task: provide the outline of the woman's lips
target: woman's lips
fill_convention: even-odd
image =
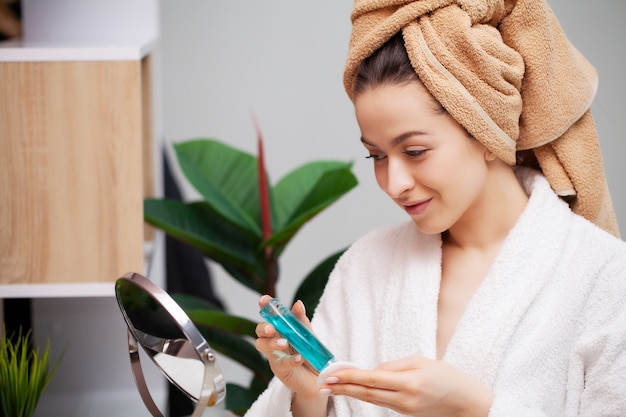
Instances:
[[[411,216],[416,216],[422,214],[427,208],[429,204],[432,199],[428,199],[419,202],[404,204],[405,211]]]

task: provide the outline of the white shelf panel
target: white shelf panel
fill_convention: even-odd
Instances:
[[[89,42],[81,43],[77,41],[69,43],[39,41],[9,40],[0,43],[0,62],[11,62],[68,61],[130,61],[142,59],[156,48],[157,40],[131,41],[121,43]]]

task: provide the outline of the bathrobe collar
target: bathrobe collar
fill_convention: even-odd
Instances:
[[[559,256],[566,238],[568,228],[566,223],[570,221],[569,209],[553,192],[544,177],[533,171],[519,169],[518,174],[523,185],[530,196],[527,206],[504,242],[485,279],[472,298],[455,331],[443,359],[454,364],[483,381],[492,384],[504,352],[516,328],[537,295],[555,273],[552,269],[559,264],[554,262]]]
[[[525,168],[517,170],[519,179],[529,196],[529,200],[523,212],[503,243],[486,277],[473,296],[459,322],[442,359],[486,383],[493,384],[501,359],[519,323],[535,298],[553,274],[557,259],[565,241],[571,214],[568,206],[556,196],[543,176],[538,172]],[[403,259],[408,274],[396,283],[403,286],[402,299],[412,298],[414,302],[406,302],[401,314],[417,318],[413,324],[391,332],[396,334],[387,341],[383,341],[383,352],[389,352],[385,360],[394,360],[396,355],[406,356],[406,348],[413,349],[413,353],[436,358],[437,301],[441,277],[441,238],[437,236],[424,236],[415,231],[415,240],[405,248],[408,252],[397,256]],[[386,329],[397,328],[399,317],[382,317]]]

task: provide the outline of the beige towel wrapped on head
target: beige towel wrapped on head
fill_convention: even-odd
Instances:
[[[398,32],[402,32],[408,54],[415,71],[428,90],[469,133],[508,164],[516,164],[517,151],[532,150],[535,158],[555,192],[569,201],[573,210],[616,236],[619,232],[604,173],[602,159],[590,107],[597,89],[597,73],[584,57],[571,45],[550,8],[543,0],[356,0],[352,14],[353,29],[344,77],[345,89],[353,100],[352,91],[359,64]]]

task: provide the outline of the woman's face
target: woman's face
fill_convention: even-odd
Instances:
[[[355,100],[356,117],[361,130],[362,142],[373,161],[376,179],[381,189],[391,197],[396,204],[406,211],[420,230],[428,234],[440,233],[449,229],[459,221],[477,219],[487,179],[486,147],[469,137],[465,130],[449,115],[441,110],[440,106],[420,82],[416,81],[405,85],[385,85],[367,90],[359,94]]]

